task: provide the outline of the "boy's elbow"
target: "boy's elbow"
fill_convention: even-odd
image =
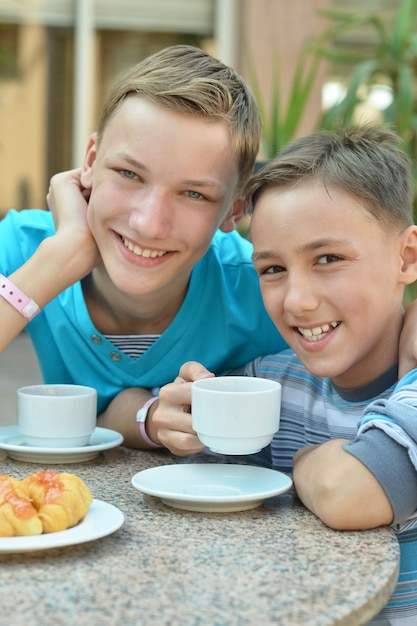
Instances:
[[[346,505],[346,500],[341,496],[340,489],[328,480],[320,485],[319,491],[315,494],[314,503],[311,507],[312,512],[327,526],[335,530],[352,530],[354,525],[354,516],[351,506]]]
[[[393,512],[390,504],[384,493],[379,491],[365,493],[360,489],[355,489],[349,484],[346,489],[330,479],[322,482],[319,492],[315,496],[312,511],[325,525],[335,530],[365,530],[391,524],[393,519]]]
[[[391,524],[393,519],[393,511],[389,500],[383,488],[371,471],[359,460],[344,450],[345,440],[330,440],[295,459],[293,471],[294,485],[300,498],[305,505],[328,526],[336,530],[363,530]]]
[[[317,516],[325,525],[334,530],[360,530],[370,527],[367,525],[363,525],[363,521],[360,523],[356,516],[352,516],[352,512],[349,508],[339,505],[338,498],[335,502],[329,501],[319,506],[315,512]]]

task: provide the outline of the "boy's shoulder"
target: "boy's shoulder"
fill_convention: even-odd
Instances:
[[[24,209],[19,211],[14,209],[10,209],[1,221],[2,228],[3,230],[7,228],[24,231],[29,233],[33,231],[38,231],[46,233],[48,235],[52,234],[55,230],[52,213],[48,210],[38,209]]]
[[[217,257],[223,264],[236,264],[247,263],[253,266],[252,261],[253,246],[251,242],[243,237],[236,231],[225,233],[219,230],[215,234],[206,255]]]
[[[26,261],[35,251],[43,240],[54,234],[55,230],[52,214],[48,211],[40,209],[29,209],[18,211],[13,209],[8,212],[3,219],[0,220],[0,237],[2,244],[0,251],[0,264],[2,272],[6,274],[11,273]]]
[[[417,368],[415,368],[403,376],[398,382],[396,389],[397,390],[409,385],[417,385]]]

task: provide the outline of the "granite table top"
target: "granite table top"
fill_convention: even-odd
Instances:
[[[292,491],[267,499],[264,504],[251,510],[231,513],[191,512],[168,507],[157,498],[145,495],[132,487],[130,478],[145,468],[185,462],[163,451],[147,452],[120,447],[100,453],[98,457],[86,462],[50,466],[13,460],[0,450],[0,472],[19,478],[48,467],[77,474],[88,484],[94,498],[116,505],[126,516],[123,525],[111,535],[85,543],[39,551],[2,553],[0,541],[0,624],[19,626],[151,626],[258,626],[263,623],[282,626],[359,626],[368,622],[385,605],[396,583],[399,564],[399,548],[394,533],[388,528],[357,532],[340,532],[329,529],[301,505]]]

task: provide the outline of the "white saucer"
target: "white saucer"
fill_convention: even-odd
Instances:
[[[290,489],[292,485],[292,479],[284,474],[271,469],[245,465],[225,464],[212,464],[182,464],[161,466],[147,469],[136,474],[131,481],[133,486],[138,490],[146,494],[158,497],[167,505],[172,507],[191,511],[210,512],[229,512],[246,510],[254,508],[262,504],[265,499],[282,493]]]
[[[0,537],[0,553],[37,551],[47,549],[84,543],[90,541],[109,535],[119,529],[122,525],[124,521],[124,515],[116,506],[99,500],[94,499],[86,516],[77,526],[63,531],[33,536],[11,537]]]
[[[0,449],[6,450],[9,457],[16,460],[37,463],[45,463],[54,464],[84,462],[93,459],[98,455],[100,451],[112,448],[120,445],[123,441],[122,435],[115,431],[103,428],[96,428],[91,436],[88,444],[82,447],[62,448],[32,447],[25,444],[20,434],[17,426],[7,426],[0,428]]]

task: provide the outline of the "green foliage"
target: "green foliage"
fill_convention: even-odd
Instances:
[[[415,94],[415,74],[417,67],[417,35],[416,31],[417,15],[417,0],[401,0],[393,24],[385,25],[378,15],[365,15],[361,16],[335,11],[322,11],[321,14],[333,22],[333,30],[340,33],[366,26],[370,29],[374,43],[368,47],[367,53],[362,56],[356,55],[347,50],[336,50],[334,45],[327,48],[317,46],[313,47],[314,54],[336,63],[353,66],[348,82],[346,94],[342,101],[330,109],[324,116],[321,122],[321,127],[328,128],[351,125],[354,121],[355,111],[358,105],[367,97],[372,86],[380,83],[392,88],[393,98],[392,104],[383,112],[383,121],[395,129],[404,141],[404,148],[411,157],[415,158],[417,151],[417,110]]]
[[[318,55],[311,55],[307,46],[301,53],[297,62],[286,107],[282,105],[282,95],[280,71],[280,64],[278,59],[274,58],[272,81],[272,97],[269,109],[266,105],[258,79],[256,70],[252,63],[250,70],[250,77],[252,88],[260,110],[263,128],[261,148],[265,158],[271,158],[285,145],[295,138],[300,124],[305,114],[312,90],[315,84],[319,67],[321,60]]]
[[[300,53],[292,79],[289,97],[284,108],[282,102],[280,59],[274,58],[272,81],[272,96],[270,106],[266,105],[253,62],[250,68],[250,81],[261,112],[263,123],[262,149],[267,159],[278,152],[280,148],[295,138],[301,122],[309,112],[309,100],[318,75],[320,64],[325,61],[351,68],[345,96],[341,102],[333,106],[315,123],[316,127],[331,128],[351,125],[354,121],[357,108],[369,94],[369,90],[376,84],[383,84],[391,88],[393,93],[393,102],[384,112],[383,121],[395,129],[404,141],[404,149],[417,162],[417,102],[416,98],[417,46],[417,0],[401,0],[393,24],[386,25],[378,14],[362,14],[332,10],[322,10],[318,13],[329,21],[329,26],[323,33],[309,41]],[[335,45],[340,36],[366,26],[374,34],[365,54]]]
[[[0,78],[14,78],[17,74],[18,71],[16,49],[17,45],[17,26],[8,24],[0,23]]]

